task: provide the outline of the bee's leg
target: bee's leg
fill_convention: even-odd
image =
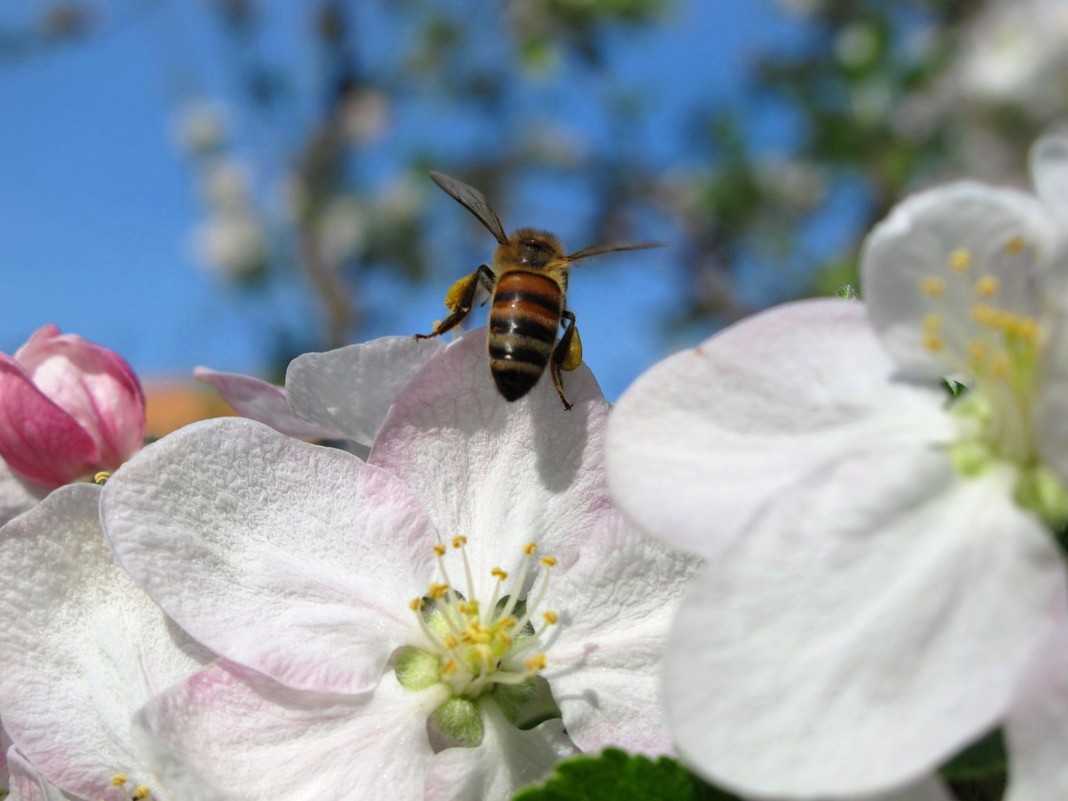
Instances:
[[[458,280],[450,287],[445,299],[445,305],[451,312],[446,319],[435,324],[433,332],[429,334],[416,334],[415,339],[426,339],[443,334],[462,322],[470,312],[473,306],[480,285],[488,292],[492,292],[494,284],[494,275],[488,266],[483,264],[473,273]]]
[[[561,315],[561,319],[564,329],[562,336],[554,348],[550,361],[550,373],[555,387],[566,410],[570,410],[573,406],[567,400],[564,394],[561,371],[571,371],[577,368],[582,362],[582,351],[581,342],[575,322],[575,315],[570,310],[564,310]]]

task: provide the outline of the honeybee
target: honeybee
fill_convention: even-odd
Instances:
[[[433,171],[429,175],[437,185],[474,215],[499,242],[490,265],[482,264],[471,274],[456,281],[447,292],[444,304],[451,314],[435,325],[432,333],[415,335],[418,340],[443,334],[462,322],[470,312],[481,289],[493,299],[489,319],[488,353],[491,373],[500,394],[508,401],[518,400],[532,389],[548,366],[553,383],[566,411],[572,408],[564,393],[561,371],[572,371],[582,363],[582,349],[574,314],[566,306],[569,267],[579,260],[604,253],[660,247],[658,243],[591,246],[567,255],[559,239],[549,232],[527,227],[518,229],[509,237],[498,217],[480,192],[455,178]],[[558,341],[557,334],[562,324],[563,331]]]

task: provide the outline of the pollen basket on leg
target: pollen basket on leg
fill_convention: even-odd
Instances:
[[[448,545],[438,544],[433,548],[438,564],[438,580],[430,584],[426,594],[410,603],[428,647],[420,652],[435,661],[438,681],[447,685],[453,697],[462,696],[472,699],[497,687],[523,684],[542,671],[548,662],[543,646],[546,631],[559,623],[559,614],[544,607],[551,570],[557,562],[552,556],[538,557],[533,543],[524,547],[514,575],[497,566],[490,570],[491,583],[474,574],[467,554],[467,538],[458,535]],[[522,592],[533,575],[533,583],[525,599]]]

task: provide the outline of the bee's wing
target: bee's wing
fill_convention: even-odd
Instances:
[[[636,243],[632,244],[606,245],[598,245],[588,247],[566,256],[565,258],[568,262],[575,261],[597,255],[619,251],[627,251],[649,249],[663,247],[663,243]]]
[[[431,171],[430,176],[437,185],[467,209],[490,231],[500,244],[506,244],[508,239],[501,222],[482,194],[477,190],[459,180],[439,172]]]

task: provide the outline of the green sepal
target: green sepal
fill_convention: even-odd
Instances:
[[[521,790],[513,797],[513,801],[740,801],[737,797],[709,785],[694,776],[673,759],[662,757],[654,761],[644,756],[629,754],[619,749],[608,748],[600,756],[581,756],[559,763],[553,776],[542,785]]]
[[[493,697],[507,720],[513,725],[522,730],[529,730],[548,720],[561,718],[561,712],[554,699],[548,682],[542,676],[534,676],[517,685],[497,685],[493,691]]]
[[[438,706],[430,716],[430,723],[436,736],[431,739],[447,747],[476,747],[481,744],[484,734],[484,726],[480,709],[477,702],[464,696],[454,696]]]
[[[1068,492],[1058,476],[1044,464],[1037,464],[1021,472],[1014,489],[1014,501],[1021,507],[1037,514],[1055,533],[1063,528],[1068,521]]]
[[[393,664],[398,681],[403,688],[410,691],[419,691],[424,690],[440,682],[440,662],[437,656],[412,646],[403,646],[398,648],[393,657]]]

